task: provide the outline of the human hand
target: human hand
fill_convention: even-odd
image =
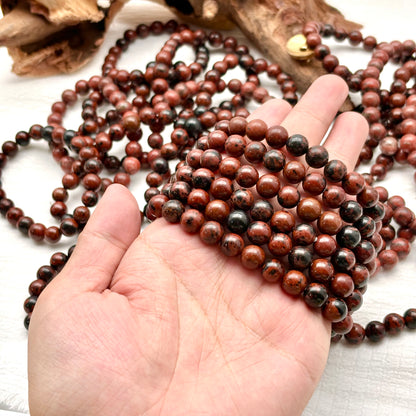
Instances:
[[[179,226],[166,223],[163,219],[156,220],[140,234],[140,216],[136,201],[127,189],[113,184],[107,190],[86,227],[79,237],[76,249],[65,267],[40,295],[32,316],[29,331],[29,399],[31,415],[172,415],[300,415],[313,392],[324,369],[329,347],[330,325],[318,312],[310,310],[303,302],[284,293],[280,286],[262,281],[259,274],[243,268],[236,259],[225,257],[218,251],[203,244],[198,237],[184,233]],[[281,100],[270,100],[256,111],[250,118],[262,118],[269,125],[282,124],[290,134],[299,133],[307,137],[311,146],[320,143],[348,92],[346,84],[336,76],[323,76],[314,83],[295,108]],[[325,143],[331,159],[342,159],[350,171],[354,166],[368,130],[366,121],[356,113],[343,113],[337,119]]]

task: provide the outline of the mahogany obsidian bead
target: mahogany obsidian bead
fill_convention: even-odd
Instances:
[[[275,149],[271,149],[264,154],[263,159],[263,164],[266,169],[272,172],[278,172],[282,170],[284,168],[286,160],[284,154],[280,151]]]
[[[282,257],[288,254],[292,248],[292,240],[287,234],[283,233],[276,233],[271,236],[268,243],[268,247],[271,254],[277,257]]]
[[[207,221],[200,227],[199,233],[201,240],[206,244],[210,245],[214,245],[220,242],[224,234],[224,230],[220,223],[213,221]]]
[[[354,253],[350,250],[346,248],[341,248],[334,253],[331,258],[332,262],[336,270],[347,272],[345,271],[351,270],[354,266],[356,262],[356,259]]]
[[[334,269],[333,266],[329,260],[321,258],[313,260],[309,268],[309,275],[312,280],[324,283],[329,282],[332,277],[334,273]]]
[[[296,160],[289,160],[291,161],[287,161],[284,167],[283,172],[284,177],[289,183],[296,184],[302,181],[305,177],[306,173],[306,169],[304,165],[300,162]]]
[[[300,199],[300,194],[297,188],[293,186],[289,185],[285,186],[283,186],[279,191],[278,196],[277,198],[280,205],[284,208],[291,208],[295,207],[298,203]]]
[[[303,135],[299,134],[294,134],[287,139],[286,144],[286,148],[288,152],[294,156],[298,157],[303,155],[308,151],[309,143],[308,145],[308,140]]]
[[[361,344],[364,341],[365,337],[365,330],[361,325],[357,323],[353,323],[353,325],[350,331],[344,335],[345,340],[350,344],[357,345]]]
[[[334,235],[338,233],[341,229],[343,224],[342,220],[338,213],[331,211],[324,211],[319,218],[317,223],[319,231],[324,234]]]
[[[255,221],[260,221],[267,222],[271,219],[274,212],[273,206],[272,206],[270,202],[266,201],[267,200],[257,199],[259,200],[255,201],[250,210],[250,214],[251,218]]]
[[[345,247],[351,249],[355,247],[360,243],[361,239],[361,235],[358,229],[354,227],[350,226],[346,226],[342,227],[340,231],[337,233],[336,238],[338,243],[341,247]]]
[[[298,296],[302,294],[306,287],[308,283],[307,278],[301,271],[297,270],[290,270],[283,276],[282,283],[282,287],[285,292],[293,296]]]
[[[253,194],[250,190],[244,189],[238,189],[231,195],[231,200],[233,207],[237,209],[246,211],[251,209],[254,203],[254,198]]]
[[[246,232],[250,222],[249,218],[245,211],[239,210],[233,210],[229,215],[227,221],[227,226],[230,231],[237,234],[242,234]]]
[[[322,206],[320,202],[315,198],[311,197],[307,197],[300,200],[297,206],[297,213],[300,219],[308,222],[312,222],[319,218],[322,212]]]
[[[62,219],[60,226],[60,230],[63,235],[67,236],[71,236],[75,235],[78,231],[79,226],[75,219],[71,217],[67,217],[67,218]]]
[[[273,148],[278,149],[282,148],[286,143],[289,136],[287,131],[284,127],[276,125],[276,126],[269,127],[266,132],[266,141],[269,146]]]
[[[308,149],[305,157],[306,161],[310,167],[315,168],[321,168],[325,166],[328,162],[329,155],[327,150],[324,146],[318,145],[317,146],[313,146]]]
[[[414,308],[413,308],[406,310],[406,312],[404,314],[404,318],[406,327],[410,329],[416,329],[416,309]]]
[[[180,201],[176,200],[168,200],[163,204],[162,211],[162,215],[165,220],[171,223],[179,223],[182,215],[184,211],[184,207],[182,203]]]
[[[216,199],[218,200],[211,200],[207,205],[205,209],[205,216],[207,220],[213,220],[222,223],[227,220],[230,212],[230,207],[225,201]]]
[[[36,297],[40,295],[40,294],[46,286],[46,282],[40,279],[36,279],[30,284],[29,289],[29,294]]]
[[[405,326],[405,321],[403,317],[396,313],[391,313],[387,315],[386,315],[383,322],[384,322],[384,326],[387,334],[391,335],[395,335],[400,333],[403,329]]]
[[[362,206],[357,202],[351,200],[347,200],[341,204],[339,211],[339,213],[341,217],[344,221],[349,223],[353,223],[358,220],[362,216],[363,212]]]
[[[265,259],[265,254],[264,250],[260,247],[256,245],[248,245],[243,248],[241,255],[241,262],[244,267],[250,269],[257,269],[263,266]]]
[[[306,175],[302,182],[302,186],[305,192],[307,192],[312,195],[317,196],[315,195],[320,195],[325,190],[326,186],[326,181],[323,175],[317,172],[313,172]]]
[[[374,220],[370,217],[365,215],[362,215],[358,220],[353,223],[353,226],[358,229],[362,237],[365,238],[371,237],[374,233],[376,229],[376,224]]]
[[[352,195],[356,195],[362,191],[364,187],[365,183],[364,177],[360,174],[360,173],[353,171],[346,174],[342,181],[342,186],[346,193]]]
[[[270,239],[272,233],[270,228],[268,224],[264,222],[260,221],[255,221],[250,223],[247,229],[247,236],[250,242],[257,245],[262,245],[267,243]]]
[[[314,251],[318,256],[323,257],[327,257],[331,256],[336,252],[337,248],[337,244],[334,238],[331,236],[327,234],[322,234],[317,237],[317,238],[313,245]]]
[[[195,170],[192,175],[193,186],[196,188],[203,189],[207,191],[210,189],[211,185],[215,178],[215,177],[214,173],[210,170],[205,168],[200,168],[196,170]]]
[[[362,240],[354,249],[354,253],[356,257],[356,259],[359,263],[366,264],[373,260],[376,256],[376,251],[373,245],[370,241],[366,240]]]
[[[363,301],[363,296],[359,289],[355,289],[349,296],[345,298],[346,303],[348,307],[349,312],[354,312],[358,310],[362,305]]]
[[[353,320],[351,316],[352,315],[347,314],[347,316],[342,320],[337,322],[333,322],[332,325],[332,331],[338,334],[342,334],[343,335],[349,332],[352,328],[353,324]]]
[[[188,233],[193,234],[198,233],[205,220],[204,215],[199,211],[195,209],[188,209],[183,213],[181,217],[180,222],[182,229]]]
[[[292,237],[294,245],[296,245],[307,246],[311,244],[315,241],[316,235],[314,227],[310,224],[306,223],[301,223],[297,225],[296,226],[292,232]]]
[[[347,174],[347,170],[346,165],[342,162],[338,160],[332,160],[325,165],[324,170],[324,175],[328,181],[333,182],[338,182],[342,180],[345,176]]]
[[[348,310],[346,303],[342,299],[331,297],[329,297],[325,304],[322,307],[322,312],[324,317],[331,322],[337,322],[343,320],[347,316]]]
[[[303,298],[306,304],[312,308],[319,308],[327,301],[328,297],[328,293],[326,288],[323,284],[317,283],[310,283],[303,292]]]
[[[366,325],[365,332],[366,336],[370,341],[374,342],[378,342],[382,340],[385,336],[385,332],[386,333],[384,324],[378,321],[371,321]]]
[[[311,251],[307,248],[303,246],[296,246],[289,252],[288,259],[290,267],[297,270],[303,270],[307,268],[311,265],[312,261],[312,255]]]
[[[352,279],[348,274],[344,273],[337,273],[332,277],[330,286],[333,294],[341,297],[345,298],[351,295],[354,289],[354,283]]]
[[[26,313],[31,313],[36,305],[37,297],[32,295],[33,296],[28,297],[24,302],[24,309]]]
[[[281,280],[285,274],[286,273],[285,268],[283,264],[280,260],[276,259],[271,259],[267,261],[266,261],[262,269],[262,277],[267,281],[271,283],[273,283]]]
[[[277,232],[288,233],[292,231],[295,226],[296,222],[294,215],[288,211],[281,210],[274,212],[270,221],[270,225],[273,232]]]
[[[223,237],[220,246],[222,253],[229,257],[234,257],[239,255],[242,253],[244,246],[244,242],[243,238],[239,235],[234,233],[226,233]]]
[[[322,194],[322,200],[324,205],[331,208],[338,208],[344,202],[346,198],[346,194],[344,190],[342,188],[335,186],[328,186],[324,191]]]

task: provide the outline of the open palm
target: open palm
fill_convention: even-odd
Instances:
[[[48,286],[39,298],[31,321],[29,333],[29,396],[32,415],[164,415],[300,415],[310,397],[324,368],[329,348],[329,326],[319,314],[308,309],[304,303],[283,293],[279,285],[262,281],[258,273],[243,268],[236,259],[225,258],[220,252],[203,244],[198,237],[185,234],[178,226],[157,219],[140,234],[140,216],[136,201],[126,188],[114,184],[108,189],[78,241],[76,250],[64,269]],[[293,110],[283,101],[269,101],[255,113],[269,124],[282,123],[290,133],[298,132],[309,137],[311,144],[319,143],[346,95],[346,85],[333,75],[318,80]],[[354,113],[344,113],[335,124],[327,141],[331,157],[342,157],[349,167],[353,166],[367,132],[365,122]],[[344,150],[341,145],[346,137],[352,137],[353,145]]]

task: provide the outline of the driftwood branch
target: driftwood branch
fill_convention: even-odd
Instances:
[[[14,61],[13,71],[20,75],[42,75],[60,72],[71,72],[83,65],[89,60],[102,41],[106,30],[112,18],[127,0],[112,0],[109,9],[101,10],[94,0],[0,0],[4,16],[0,21],[0,45],[7,46]],[[348,31],[361,27],[356,23],[347,21],[338,10],[330,6],[323,0],[155,0],[158,4],[163,4],[171,8],[182,20],[218,29],[227,29],[233,24],[237,25],[242,31],[270,61],[279,63],[283,70],[292,76],[301,92],[305,91],[312,81],[322,73],[321,65],[313,59],[306,61],[295,60],[287,51],[286,44],[291,37],[301,32],[303,24],[311,20],[325,22]]]

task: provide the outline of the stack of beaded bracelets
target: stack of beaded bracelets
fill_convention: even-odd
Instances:
[[[233,37],[224,38],[217,32],[193,31],[171,20],[166,25],[156,22],[127,31],[110,50],[103,65],[103,75],[76,82],[75,89],[63,91],[61,101],[53,104],[47,126],[35,125],[26,132],[18,132],[14,141],[4,142],[0,156],[0,170],[4,168],[8,159],[33,140],[45,140],[64,172],[61,187],[54,190],[51,213],[59,222],[59,226],[44,227],[27,216],[0,189],[0,211],[12,225],[36,241],[56,242],[64,235],[71,236],[82,230],[100,196],[113,181],[129,186],[131,175],[148,167],[145,215],[150,221],[162,216],[171,222],[180,222],[187,232],[198,233],[206,244],[218,244],[227,256],[240,256],[244,267],[261,270],[262,277],[271,282],[280,281],[284,290],[292,296],[301,296],[310,307],[322,309],[324,316],[333,322],[334,334],[344,334],[349,342],[360,343],[366,334],[369,340],[378,341],[386,333],[396,333],[405,326],[416,328],[416,309],[410,309],[402,316],[389,314],[383,322],[370,322],[365,329],[352,321],[351,313],[361,305],[368,278],[381,267],[388,268],[407,255],[416,232],[415,216],[398,196],[390,197],[383,187],[371,188],[372,181],[381,178],[395,162],[414,164],[416,149],[416,121],[412,117],[415,100],[414,88],[406,88],[401,93],[405,98],[400,114],[397,105],[400,100],[388,98],[397,93],[402,75],[397,73],[392,94],[379,91],[369,80],[371,71],[351,75],[340,65],[332,65],[332,71],[344,77],[352,88],[356,89],[357,77],[362,81],[364,113],[371,123],[370,135],[359,160],[372,159],[372,149],[380,143],[381,153],[368,176],[347,171],[340,161],[329,161],[325,149],[320,146],[309,147],[306,139],[298,134],[289,138],[282,126],[267,127],[261,120],[245,121],[249,113],[245,107],[252,98],[260,103],[270,98],[268,91],[260,85],[260,74],[265,73],[277,82],[285,99],[292,104],[297,102],[296,85],[277,65],[252,57],[245,45],[239,45]],[[166,31],[172,34],[145,71],[116,69],[118,59],[135,39],[159,34]],[[66,254],[59,252],[52,255],[50,263],[39,268],[36,279],[29,287],[30,296],[24,303],[27,327],[38,296],[47,284],[63,268],[73,248]],[[328,70],[329,53],[325,54],[318,36],[339,32],[314,23],[305,26],[308,42],[315,36],[315,53]],[[82,109],[83,124],[76,130],[64,129],[62,122],[66,108],[77,101],[77,95],[83,96]],[[190,65],[173,61],[177,49],[184,44],[193,45],[196,59]],[[85,188],[80,205],[69,215],[66,203],[70,191],[81,184]],[[402,48],[403,67],[415,75],[414,48],[408,41]],[[397,59],[395,49],[375,42],[372,63],[382,62],[381,55]],[[247,75],[245,82],[233,78],[227,84],[222,78],[225,73],[239,65]],[[222,46],[225,57],[206,72],[210,48],[218,52]],[[127,138],[123,160],[109,153],[113,144]],[[212,97],[228,88],[233,97],[214,107]],[[144,151],[140,142],[143,135],[141,125],[147,125],[151,131],[147,141],[152,150]],[[323,173],[307,171],[305,166],[292,158],[303,155],[311,168],[323,168]],[[170,181],[170,161],[178,160],[174,182]],[[161,133],[172,124],[171,142],[165,142]],[[114,106],[102,116],[97,111],[103,104]],[[380,118],[373,122],[374,110],[367,109],[379,105]],[[265,173],[261,175],[253,165],[263,164]],[[346,36],[355,44],[357,36],[355,32]],[[298,188],[301,183],[305,197],[301,197]],[[399,226],[398,230],[390,224],[393,218]],[[248,163],[242,164],[240,159],[243,155]],[[105,171],[113,177],[102,176]],[[357,196],[353,201],[347,194]],[[296,206],[297,218],[292,214]]]

